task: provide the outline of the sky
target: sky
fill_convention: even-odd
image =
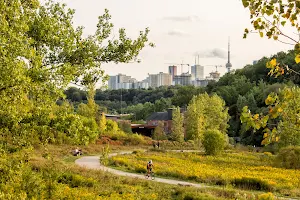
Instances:
[[[286,51],[292,48],[292,46],[284,44],[265,38],[261,38],[256,34],[250,34],[247,39],[243,39],[244,28],[251,28],[249,15],[249,11],[243,7],[241,0],[149,0],[56,0],[65,3],[71,8],[75,9],[74,26],[85,26],[84,35],[95,33],[98,16],[102,15],[106,7],[112,16],[112,21],[115,27],[114,33],[117,33],[119,28],[125,28],[129,37],[136,38],[141,30],[144,30],[147,26],[150,29],[149,40],[155,43],[156,47],[152,48],[148,47],[141,51],[139,56],[141,63],[118,64],[111,63],[102,65],[108,75],[114,75],[121,73],[132,76],[138,80],[142,80],[146,78],[148,73],[153,74],[161,72],[168,72],[168,63],[177,64],[184,63],[192,65],[195,63],[195,55],[199,55],[199,64],[205,66],[205,76],[216,69],[215,67],[206,65],[223,65],[217,69],[223,75],[226,71],[228,39],[230,36],[231,50],[231,62],[234,69],[242,68],[246,65],[265,56],[270,56],[280,51]],[[185,65],[182,71],[186,72],[190,69]],[[181,72],[181,67],[178,68],[179,72]]]

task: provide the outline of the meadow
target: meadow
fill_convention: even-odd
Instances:
[[[121,155],[111,158],[110,163],[113,166],[123,170],[144,173],[146,172],[146,162],[151,159],[153,161],[155,174],[162,177],[170,177],[183,180],[187,180],[215,185],[219,185],[224,186],[252,191],[261,191],[274,192],[282,195],[293,196],[300,196],[300,170],[294,170],[275,167],[273,165],[274,156],[269,153],[239,152],[224,153],[224,154],[217,156],[207,156],[201,153],[173,152],[136,152],[130,155]]]
[[[33,197],[40,199],[84,199],[88,200],[93,199],[108,199],[121,200],[149,199],[153,200],[158,199],[204,199],[208,200],[219,199],[264,199],[269,198],[273,199],[273,195],[269,193],[255,193],[229,188],[200,188],[186,187],[153,182],[135,178],[121,177],[105,172],[97,170],[90,170],[76,166],[73,161],[78,157],[71,156],[70,151],[76,146],[62,145],[49,145],[45,147],[36,147],[34,151],[25,152],[26,158],[29,162],[24,162],[22,166],[13,165],[17,173],[21,175],[18,179],[6,183],[5,187],[7,191],[10,191],[10,197],[0,192],[0,199],[30,199]],[[80,147],[86,155],[99,155],[99,153],[104,146],[100,145],[89,145]],[[134,149],[141,149],[140,146],[110,146],[111,152]],[[0,160],[1,166],[9,166],[15,161],[14,156],[10,159]],[[6,176],[3,174],[2,179],[4,180]]]

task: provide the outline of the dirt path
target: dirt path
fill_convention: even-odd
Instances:
[[[93,169],[105,171],[116,175],[137,178],[147,180],[144,175],[126,172],[114,169],[101,165],[99,160],[99,156],[85,156],[83,157],[78,159],[74,162],[78,165],[89,169]],[[170,179],[158,178],[156,176],[155,180],[150,180],[148,181],[153,181],[170,184],[177,185],[187,186],[191,186],[200,188],[204,188],[211,187],[206,185],[201,184],[197,184],[183,181],[174,180]],[[120,153],[113,153],[109,155],[110,157],[115,156],[119,154],[128,154],[133,152],[122,152]]]

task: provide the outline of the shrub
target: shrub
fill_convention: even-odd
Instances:
[[[230,146],[231,145],[235,145],[236,143],[233,137],[229,137],[228,139],[229,141]]]
[[[129,144],[134,145],[144,144],[145,142],[144,138],[143,137],[143,136],[136,134],[129,134],[124,140],[125,144]]]
[[[61,133],[57,139],[56,143],[63,142],[63,143],[70,142],[73,144],[81,144],[86,145],[91,142],[94,142],[97,137],[98,133],[98,129],[96,121],[92,118],[89,118],[74,114],[67,114],[65,115],[56,117],[52,122],[54,124],[52,125],[56,131],[57,132],[53,135],[56,137],[58,136],[58,133]],[[60,135],[64,134],[65,136]],[[55,137],[54,140],[56,139]]]
[[[131,125],[130,121],[119,121],[118,124],[119,128],[126,133],[132,133]]]
[[[273,155],[271,152],[265,152],[263,153],[264,155],[269,157]]]
[[[91,178],[86,178],[82,176],[74,174],[68,173],[64,173],[58,177],[58,183],[68,184],[69,186],[73,188],[76,187],[93,187],[95,183],[95,181]]]
[[[270,193],[266,193],[258,195],[258,200],[275,200],[275,197],[272,193],[268,192]]]
[[[226,138],[224,134],[223,134],[218,130],[207,130],[204,134],[203,140],[203,144],[205,149],[206,154],[210,155],[214,155],[218,154],[223,151],[226,145]]]
[[[106,125],[107,126],[106,129],[108,132],[115,133],[119,131],[119,128],[117,122],[116,122],[112,120],[107,120]]]
[[[270,152],[265,152],[262,154],[260,154],[259,159],[260,157],[260,161],[264,162],[264,163],[272,165],[272,163],[274,159],[274,157],[272,153]]]
[[[300,169],[300,147],[298,146],[291,146],[289,147],[281,148],[276,158],[275,164],[279,165],[282,167],[289,169]]]
[[[127,137],[127,133],[126,135],[123,131],[118,130],[120,131],[112,132],[108,132],[106,135],[110,136],[112,140],[121,140]]]
[[[135,150],[131,153],[134,154],[135,154],[139,155],[144,153],[144,151],[140,150]]]
[[[157,127],[154,129],[154,134],[153,132],[152,138],[156,140],[166,140],[167,138],[167,137],[164,130],[164,124],[163,122],[159,122]]]
[[[146,167],[145,167],[137,166],[139,167],[135,167],[135,171],[138,173],[146,173],[147,171]]]
[[[0,183],[1,181],[0,188],[0,199],[41,199],[44,194],[45,188],[45,182],[41,175],[31,170],[31,166],[28,162],[28,154],[20,151],[16,153],[6,154],[1,148],[0,159]]]
[[[243,189],[253,190],[257,190],[272,191],[273,189],[272,185],[268,184],[267,182],[257,178],[250,178],[245,177],[238,179],[234,179],[232,182],[232,184],[236,187]]]
[[[100,158],[100,163],[104,165],[104,166],[108,165],[109,161],[109,153],[111,152],[110,150],[109,143],[107,146],[102,148],[102,150]]]

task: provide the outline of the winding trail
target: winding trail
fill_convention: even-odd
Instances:
[[[83,167],[90,169],[100,170],[108,172],[116,175],[129,177],[142,179],[146,180],[159,182],[168,184],[184,186],[191,186],[199,188],[205,188],[212,187],[202,184],[190,183],[190,182],[174,180],[170,179],[158,178],[157,177],[153,180],[145,179],[145,175],[132,173],[122,171],[114,169],[101,165],[99,160],[99,156],[85,156],[76,160],[75,163],[80,166]],[[109,157],[111,157],[122,154],[130,154],[133,152],[131,151],[129,152],[125,152],[115,153],[109,154]]]

